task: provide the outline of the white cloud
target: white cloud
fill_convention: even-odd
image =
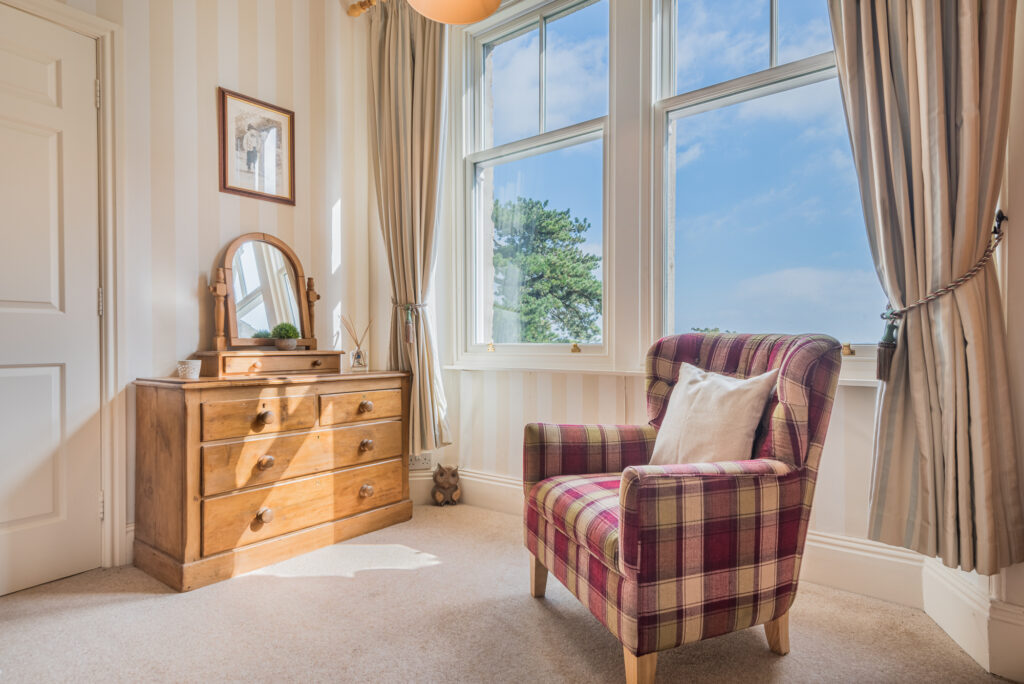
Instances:
[[[607,40],[603,38],[593,38],[574,43],[552,42],[548,45],[546,56],[547,78],[546,84],[547,129],[552,130],[600,116],[607,112],[608,86],[608,60]]]
[[[875,273],[866,270],[796,267],[772,271],[743,279],[721,289],[704,290],[700,299],[679,301],[677,319],[682,326],[719,326],[725,329],[754,333],[825,333],[845,342],[861,343],[874,341],[881,334],[882,326],[878,316],[884,306],[885,299]]]
[[[703,145],[700,143],[696,143],[689,146],[679,152],[676,159],[676,168],[679,169],[699,159],[703,152]]]
[[[784,33],[780,34],[779,45],[779,60],[782,64],[827,52],[833,49],[833,41],[830,27],[824,19],[814,19],[800,25],[799,29],[803,32],[798,41],[791,40],[789,36]]]
[[[845,133],[846,125],[842,102],[838,92],[838,82],[832,79],[748,101],[737,106],[737,119],[747,122],[762,120],[782,120],[807,124],[806,133],[831,136],[840,131]]]
[[[539,37],[535,31],[497,46],[489,57],[490,62],[489,93],[493,110],[496,144],[538,134],[538,81]]]
[[[696,1],[680,6],[676,50],[677,78],[683,91],[710,84],[710,82],[732,78],[768,68],[768,23],[759,21],[765,16],[767,2],[752,5],[749,1],[732,3],[716,2],[712,11],[708,10],[704,2]],[[724,78],[706,76],[710,72],[716,74],[725,72]]]

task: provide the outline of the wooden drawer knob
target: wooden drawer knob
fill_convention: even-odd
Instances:
[[[323,361],[320,359],[316,359],[312,361],[312,366],[315,368],[320,367],[323,365]]]
[[[274,511],[270,508],[261,508],[256,515],[257,520],[262,523],[267,524],[273,521],[274,517]]]
[[[275,413],[270,410],[265,410],[260,412],[257,416],[257,422],[263,425],[271,425],[275,422],[276,418]]]
[[[368,400],[364,400],[359,403],[358,409],[359,413],[367,413],[372,411],[374,407],[373,401]]]
[[[257,462],[257,467],[261,470],[268,470],[272,468],[275,464],[275,460],[274,456],[268,454],[260,457]]]
[[[374,489],[372,485],[367,483],[360,488],[359,493],[360,498],[367,498],[372,497],[374,493]]]
[[[258,371],[262,368],[263,365],[262,362],[257,360],[253,362],[250,368],[253,372]]]
[[[374,440],[368,438],[364,439],[360,442],[359,449],[361,451],[369,451],[373,450],[374,446]]]

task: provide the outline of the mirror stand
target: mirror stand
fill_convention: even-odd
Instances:
[[[316,291],[313,277],[304,277],[301,264],[292,249],[276,237],[261,233],[249,233],[231,242],[226,249],[223,264],[218,267],[209,290],[214,299],[214,321],[213,350],[195,354],[202,362],[201,377],[230,377],[294,373],[339,373],[341,369],[340,357],[343,351],[317,351],[314,305],[322,297]],[[275,322],[292,322],[299,334],[291,350],[272,349],[276,341],[268,337]],[[259,323],[245,323],[252,337],[239,337],[242,315],[250,316],[253,311],[258,313]],[[274,263],[269,263],[261,250],[273,254]]]

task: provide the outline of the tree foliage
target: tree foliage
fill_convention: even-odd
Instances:
[[[722,332],[732,334],[736,332],[736,331],[727,330],[723,331],[718,327],[692,327],[689,329],[693,332],[704,333],[718,333]]]
[[[500,342],[551,343],[556,342],[598,342],[601,335],[599,324],[602,302],[602,284],[596,273],[602,258],[583,250],[590,224],[588,220],[573,217],[569,211],[548,208],[548,202],[520,197],[513,202],[494,201],[492,216],[494,228],[493,260],[494,274],[494,340]]]

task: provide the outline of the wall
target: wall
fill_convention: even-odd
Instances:
[[[206,286],[223,246],[238,234],[257,231],[276,235],[293,246],[323,297],[317,309],[317,335],[322,348],[338,348],[342,341],[337,317],[342,311],[366,322],[372,303],[383,296],[369,279],[370,267],[381,259],[369,178],[366,138],[366,21],[348,18],[338,0],[68,0],[67,4],[122,26],[121,83],[117,113],[123,173],[119,210],[125,251],[119,257],[121,281],[119,398],[128,410],[125,517],[130,524],[133,510],[133,407],[130,384],[134,378],[172,374],[176,360],[211,346],[213,303]],[[295,111],[296,203],[295,207],[218,192],[217,86],[240,92]],[[384,336],[375,331],[369,352],[379,358]]]
[[[1008,341],[1011,389],[1018,443],[1017,454],[1019,472],[1024,476],[1024,5],[1018,4],[1015,30],[1016,36],[1007,165],[1003,199],[1006,214],[1010,217],[1003,249]],[[1024,563],[1004,570],[996,585],[994,594],[1009,606],[1021,608],[1016,614],[1016,645],[1008,644],[1005,650],[993,657],[1015,660],[1016,666],[1012,676],[1024,681],[1024,657],[1020,653],[1020,644],[1024,642]],[[1020,493],[1024,496],[1024,485]]]

